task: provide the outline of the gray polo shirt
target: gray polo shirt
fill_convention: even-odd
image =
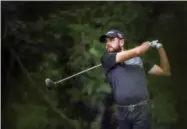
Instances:
[[[147,88],[147,83],[146,74],[148,71],[153,65],[153,64],[143,61],[140,57],[136,57],[128,60],[122,63],[116,63],[116,53],[111,54],[109,53],[105,53],[101,58],[101,62],[104,69],[104,70],[107,80],[111,86],[112,88],[114,100],[115,100],[116,104],[120,105],[124,105],[135,104],[141,101],[145,100],[149,98],[149,94]]]

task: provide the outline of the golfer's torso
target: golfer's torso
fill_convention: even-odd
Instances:
[[[148,99],[147,82],[146,75],[143,67],[143,63],[139,57],[138,57],[127,61],[122,64],[120,64],[115,67],[109,72],[107,76],[110,83],[113,89],[114,98],[117,104],[122,105],[134,104],[146,99]]]

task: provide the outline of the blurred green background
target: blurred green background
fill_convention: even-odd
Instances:
[[[187,109],[186,85],[187,61],[186,53],[187,43],[187,2],[124,2],[116,2],[114,1],[106,2],[14,2],[2,1],[1,4],[2,61],[2,120],[2,129],[100,129],[103,113],[105,109],[104,103],[107,97],[111,92],[110,86],[104,81],[104,74],[101,67],[60,84],[58,88],[48,91],[45,87],[44,81],[46,77],[58,80],[100,63],[100,57],[103,53],[105,49],[105,45],[98,43],[98,37],[110,29],[119,29],[125,34],[129,49],[137,45],[146,40],[152,40],[159,39],[164,46],[171,65],[172,77],[148,77],[148,87],[151,97],[152,125],[152,129],[186,129],[187,115],[186,109]],[[153,49],[143,56],[147,60],[159,63],[159,58],[157,50]]]

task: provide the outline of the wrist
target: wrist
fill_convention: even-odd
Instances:
[[[136,51],[138,55],[139,55],[143,54],[148,47],[148,43],[143,43],[143,44],[138,47],[137,46],[137,51]]]
[[[162,47],[164,46],[160,43],[157,43],[156,46],[157,50],[158,49]]]
[[[148,46],[151,47],[152,45],[152,43],[151,42],[147,42]]]

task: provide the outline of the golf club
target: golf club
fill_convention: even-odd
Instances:
[[[101,64],[97,64],[99,65],[96,65],[87,69],[72,75],[60,80],[55,82],[49,78],[46,78],[45,81],[46,86],[48,90],[50,90],[54,88],[54,84],[55,85],[59,83],[61,83],[76,76],[91,70],[96,68],[100,66],[101,66]]]
[[[100,64],[96,65],[87,69],[77,73],[65,78],[55,82],[50,79],[51,78],[46,78],[45,81],[46,86],[48,90],[50,90],[54,88],[54,85],[62,82],[72,78],[76,76],[91,70],[96,68],[102,65],[103,64]],[[158,40],[153,40],[151,43],[153,44],[158,43]]]

